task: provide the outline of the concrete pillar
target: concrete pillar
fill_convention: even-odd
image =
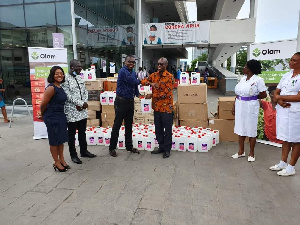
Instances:
[[[136,0],[137,8],[137,17],[136,24],[137,30],[138,32],[136,33],[140,35],[137,35],[138,41],[136,42],[138,42],[136,50],[138,59],[138,64],[137,68],[143,66],[142,48],[143,43],[142,36],[143,38],[142,20],[141,16],[142,18],[141,11],[142,11],[141,0]]]
[[[227,69],[227,60],[223,62],[223,68]]]
[[[250,0],[250,7],[249,18],[256,18],[257,12],[257,0]],[[250,45],[247,45],[247,61],[250,60],[251,55],[250,50]]]
[[[74,0],[72,0],[70,1],[71,7],[71,11],[72,27],[72,33],[73,49],[73,55],[74,59],[78,59],[77,52],[77,43],[76,30],[74,10]]]
[[[300,52],[300,12],[299,10],[299,14],[298,29],[297,43],[297,47],[296,52]]]
[[[235,73],[236,67],[236,53],[232,55],[231,58],[231,64],[230,71],[233,73]]]

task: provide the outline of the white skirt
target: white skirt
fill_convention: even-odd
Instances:
[[[259,112],[259,104],[258,100],[244,101],[237,99],[236,98],[235,107],[235,120],[234,133],[238,134],[239,136],[256,137],[257,135],[258,114]]]
[[[276,121],[276,129],[277,139],[288,142],[299,143],[300,141],[300,111],[298,110],[294,110],[291,108],[284,108],[278,105],[276,107],[277,114]]]

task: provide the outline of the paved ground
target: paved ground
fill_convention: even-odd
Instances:
[[[280,149],[262,144],[257,144],[256,151],[256,162],[249,164],[245,158],[233,160],[229,156],[237,151],[237,143],[221,143],[208,153],[172,152],[170,159],[164,159],[159,155],[152,155],[148,152],[143,152],[139,155],[120,151],[117,158],[109,157],[107,148],[94,146],[88,149],[99,156],[93,159],[83,159],[83,165],[71,164],[67,151],[65,155],[72,168],[66,173],[54,172],[47,140],[33,141],[33,128],[31,116],[23,116],[15,119],[10,129],[7,124],[0,123],[0,205],[0,224],[76,224],[80,225],[87,224],[180,224],[197,224],[235,225],[250,224],[254,225],[299,224],[300,218],[300,175],[285,178],[279,177],[267,168],[277,162],[280,157]],[[210,110],[216,110],[216,99],[209,97]],[[210,91],[211,96],[218,96],[218,91]],[[297,164],[296,169],[300,174],[300,168]]]

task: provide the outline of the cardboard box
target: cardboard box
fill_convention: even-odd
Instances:
[[[100,125],[100,120],[98,119],[87,119],[87,127],[96,127]]]
[[[104,81],[104,90],[107,91],[116,91],[117,85],[117,81]]]
[[[208,108],[206,103],[201,103],[203,104],[179,104],[179,111],[178,116],[179,114],[179,120],[206,120],[207,122],[208,116]]]
[[[102,121],[113,120],[115,119],[115,113],[114,112],[112,113],[106,112],[102,112],[101,115],[101,119]]]
[[[145,118],[145,124],[154,124],[154,118]]]
[[[142,111],[135,110],[134,112],[134,116],[137,117],[144,117],[144,113],[140,112]]]
[[[114,123],[114,120],[109,120],[105,121],[102,121],[102,127],[112,127]]]
[[[88,101],[88,110],[100,111],[101,107],[100,109],[100,101]]]
[[[97,119],[96,116],[96,111],[92,110],[88,110],[88,118],[91,119]]]
[[[85,86],[88,91],[91,90],[96,90],[100,91],[101,90],[99,86],[99,81],[95,80],[97,81],[85,81]]]
[[[236,97],[219,97],[218,102],[218,118],[221,119],[229,119],[234,120],[235,118],[232,114],[231,110],[232,110],[234,104],[235,98]]]
[[[114,105],[102,105],[102,113],[106,113],[113,114],[111,113],[115,114],[115,112]]]
[[[145,122],[145,118],[143,117],[134,117],[134,121],[135,123],[139,123],[144,124]]]
[[[177,89],[178,89],[178,103],[206,103],[207,101],[207,85],[202,83],[198,85],[179,85]]]
[[[179,125],[182,126],[197,127],[206,127],[204,128],[208,127],[208,120],[193,120],[189,119],[191,120],[179,120]]]
[[[100,95],[101,91],[95,90],[88,90],[88,101],[100,101]]]
[[[214,130],[219,130],[219,133],[220,141],[230,141],[234,142],[238,141],[238,135],[234,133],[234,128],[235,120],[217,119],[213,118],[209,118],[209,127]]]
[[[98,80],[99,89],[102,90],[103,90],[104,85],[104,81],[108,80],[106,79],[108,78],[96,78],[97,82]]]

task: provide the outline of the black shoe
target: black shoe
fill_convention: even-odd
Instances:
[[[115,149],[111,150],[109,150],[110,155],[113,157],[117,157],[117,155]]]
[[[71,159],[74,163],[78,164],[82,164],[82,162],[76,155],[75,157],[71,157]]]
[[[66,165],[66,166],[62,164],[62,166],[66,169],[70,169],[72,168],[68,165]]]
[[[169,158],[170,156],[170,152],[166,152],[163,154],[163,158]]]
[[[125,149],[128,151],[134,153],[136,153],[140,154],[140,151],[138,149],[134,148],[130,149]]]
[[[87,151],[83,154],[81,154],[81,157],[93,158],[97,156],[96,155],[91,153],[88,151]]]
[[[160,154],[165,152],[165,151],[158,148],[158,149],[151,152],[151,154]]]
[[[58,170],[60,172],[65,172],[68,170],[66,168],[60,169],[54,164],[53,163],[53,167],[55,171]]]

